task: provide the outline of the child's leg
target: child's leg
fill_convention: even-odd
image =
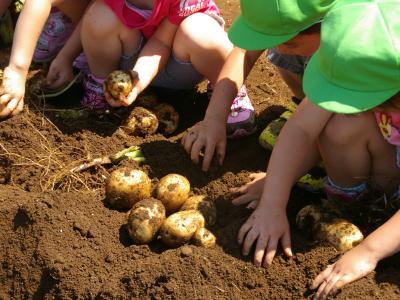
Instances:
[[[298,74],[293,73],[285,69],[278,67],[277,66],[277,70],[279,74],[289,88],[293,94],[297,99],[302,100],[305,96],[302,87],[303,76]]]
[[[215,83],[224,64],[233,47],[221,25],[215,18],[203,13],[196,13],[185,19],[181,24],[176,34],[173,46],[173,54],[178,61],[191,64],[197,72],[206,78],[210,81],[209,90],[211,91],[212,84]],[[227,124],[227,137],[234,138],[248,135],[254,132],[256,126],[254,109],[247,94],[246,88],[243,85],[238,94],[232,101],[231,112],[228,117]]]
[[[95,1],[87,11],[83,19],[81,35],[82,43],[92,74],[100,78],[105,78],[111,71],[118,69],[121,56],[126,55],[131,55],[137,48],[142,38],[140,31],[136,30],[131,30],[124,26],[110,8],[101,1]]]
[[[103,109],[108,106],[102,88],[105,78],[113,71],[119,69],[121,60],[123,56],[131,57],[137,52],[142,40],[142,36],[140,30],[131,30],[124,26],[110,8],[101,1],[96,1],[90,6],[82,20],[81,38],[84,51],[89,65],[90,71],[84,78],[84,86],[85,90],[84,97],[81,103],[83,106],[92,109]]]
[[[73,23],[77,24],[83,15],[87,6],[90,2],[90,0],[83,0],[77,1],[67,0],[63,0],[65,1],[61,1],[61,3],[55,5],[58,9],[62,11]]]
[[[49,62],[56,56],[73,33],[76,25],[81,18],[90,0],[77,1],[67,0],[52,0],[52,9],[45,25],[38,40],[33,57],[33,61],[40,63]]]
[[[289,88],[297,99],[302,100],[305,96],[303,91],[302,84],[303,76],[307,61],[309,60],[309,57],[296,55],[284,54],[280,53],[277,48],[272,48],[268,50],[267,57],[272,64],[276,67],[279,74]]]
[[[226,34],[219,23],[211,17],[202,13],[196,13],[185,19],[181,24],[176,34],[173,47],[174,56],[180,61],[185,62],[190,62],[198,72],[208,79],[211,83],[215,83],[220,71],[233,47]]]
[[[324,162],[331,183],[338,187],[345,188],[359,187],[368,182],[385,192],[391,194],[396,190],[399,183],[400,175],[400,170],[396,164],[396,147],[385,141],[379,130],[372,112],[367,112],[357,115],[334,115],[327,125],[320,137],[319,142],[320,152]]]

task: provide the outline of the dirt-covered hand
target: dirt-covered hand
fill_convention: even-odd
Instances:
[[[209,168],[214,155],[216,155],[220,165],[222,165],[224,160],[226,148],[226,124],[217,120],[206,118],[186,134],[182,139],[182,144],[194,163],[198,164],[200,160],[200,157],[204,155],[202,163],[202,170],[206,172]]]
[[[52,62],[49,69],[46,80],[46,89],[55,90],[63,87],[67,85],[73,78],[72,61],[61,55],[58,55]]]
[[[23,110],[25,90],[26,76],[23,71],[16,70],[10,67],[6,67],[4,71],[2,84],[0,88],[0,118],[5,118],[17,114]]]
[[[266,174],[265,172],[260,172],[258,173],[252,173],[249,177],[251,181],[239,187],[233,188],[231,190],[232,193],[235,193],[239,195],[231,201],[235,205],[240,205],[247,204],[247,208],[254,209],[256,208],[260,200],[264,186],[265,182]]]
[[[243,255],[247,256],[254,243],[256,244],[254,258],[254,265],[259,266],[268,267],[272,262],[276,252],[279,240],[280,241],[285,254],[288,256],[292,256],[289,224],[284,210],[271,208],[266,208],[263,206],[258,206],[245,223],[241,227],[238,234],[238,243],[243,245],[242,251]]]
[[[346,253],[335,263],[329,266],[315,278],[310,289],[318,289],[313,299],[317,300],[326,299],[328,296],[336,294],[344,285],[361,278],[365,276],[374,270],[378,261],[374,255],[363,246],[365,245],[361,244]]]

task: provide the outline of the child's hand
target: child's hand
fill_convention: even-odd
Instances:
[[[346,284],[352,282],[365,276],[374,270],[378,261],[376,257],[361,244],[346,253],[335,263],[329,266],[315,278],[310,289],[318,289],[314,297],[314,299],[318,300],[327,298],[329,295],[333,295]]]
[[[239,196],[232,200],[233,205],[238,205],[247,204],[247,208],[254,209],[257,207],[261,197],[265,182],[266,172],[260,172],[258,173],[252,173],[249,177],[251,181],[239,187],[231,189],[231,192],[239,194]]]
[[[222,165],[225,156],[226,146],[226,126],[225,122],[221,122],[213,119],[208,119],[206,118],[186,134],[182,139],[182,144],[194,163],[198,164],[201,156],[204,154],[202,165],[202,170],[207,171],[211,163],[214,153],[218,156],[218,164]]]
[[[23,71],[16,70],[10,67],[6,67],[4,71],[3,76],[3,80],[2,85],[0,89],[0,118],[4,118],[15,115],[23,110],[25,90],[26,76]]]
[[[73,78],[72,61],[61,55],[59,55],[52,61],[47,75],[46,86],[49,90],[55,90],[60,88],[68,84]]]
[[[238,237],[238,243],[243,245],[242,253],[246,256],[248,255],[254,243],[256,245],[254,259],[254,265],[259,266],[267,267],[271,264],[276,252],[279,239],[286,256],[292,256],[289,224],[287,219],[285,210],[259,206],[257,208],[239,230]]]
[[[121,98],[117,99],[114,98],[108,91],[104,83],[103,88],[103,89],[106,100],[110,106],[114,107],[129,106],[135,101],[142,90],[141,86],[140,88],[138,73],[134,71],[131,71],[132,83],[132,89],[130,93],[125,97],[126,96],[121,95]]]

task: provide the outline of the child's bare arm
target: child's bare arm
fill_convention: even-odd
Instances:
[[[276,251],[279,240],[287,255],[291,255],[290,231],[286,215],[286,207],[292,186],[297,180],[299,176],[303,175],[305,169],[310,167],[310,160],[314,161],[314,155],[308,156],[308,153],[316,151],[318,138],[332,114],[319,108],[306,99],[305,99],[284,127],[273,150],[269,163],[263,193],[257,208],[241,228],[238,235],[238,242],[243,244],[243,254],[247,256],[253,244],[257,244],[254,259],[254,264],[259,265],[268,266],[272,261]]]
[[[23,110],[26,78],[36,44],[38,40],[41,31],[45,24],[50,12],[51,6],[60,1],[52,0],[26,0],[18,20],[15,31],[9,65],[5,68],[3,76],[3,84],[0,93],[0,119],[17,113]]]
[[[113,106],[128,106],[134,102],[139,94],[148,86],[158,73],[166,64],[170,56],[173,42],[178,26],[171,23],[168,19],[164,19],[159,26],[151,38],[150,38],[141,51],[133,69],[132,74],[134,77],[134,86],[127,99],[116,101],[108,98],[108,102]]]
[[[226,141],[226,122],[232,101],[257,60],[263,51],[246,51],[235,47],[228,57],[219,75],[209,104],[206,113],[204,120],[183,138],[182,142],[187,153],[191,155],[191,159],[198,164],[200,152],[204,147],[204,157],[202,165],[203,171],[207,171],[215,152],[218,156],[219,163],[222,164],[225,155]]]
[[[360,244],[345,254],[335,263],[329,266],[314,279],[311,289],[318,289],[314,299],[324,299],[330,295],[334,294],[346,284],[352,282],[365,276],[374,270],[379,260],[392,255],[400,250],[400,220],[400,210],[394,216],[372,233]]]
[[[72,67],[74,59],[79,55],[82,50],[82,45],[80,36],[81,24],[83,22],[79,22],[76,27],[74,31],[66,43],[51,63],[47,77],[47,87],[50,89],[55,89],[59,88],[63,86],[72,80],[73,75],[72,71]]]

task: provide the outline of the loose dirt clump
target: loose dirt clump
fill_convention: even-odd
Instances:
[[[59,98],[44,101],[27,94],[25,112],[0,123],[0,299],[252,299],[300,299],[311,298],[313,294],[308,289],[310,282],[326,265],[335,261],[340,255],[333,247],[313,241],[295,229],[295,214],[305,205],[318,202],[319,197],[295,188],[287,210],[292,227],[292,242],[295,254],[294,259],[286,259],[280,251],[269,270],[255,267],[249,258],[242,256],[236,241],[237,232],[250,213],[246,208],[232,206],[230,189],[246,182],[251,172],[264,170],[269,154],[258,145],[257,135],[241,140],[229,141],[225,163],[221,169],[214,165],[208,173],[202,172],[200,167],[193,164],[180,145],[180,138],[185,130],[201,120],[207,106],[207,98],[203,83],[197,91],[174,92],[162,90],[154,90],[158,98],[174,106],[181,117],[177,132],[167,138],[160,134],[143,137],[130,136],[118,129],[128,114],[124,110],[114,110],[100,116],[77,109],[82,90],[76,89]],[[140,168],[156,181],[170,173],[178,173],[188,178],[192,186],[192,193],[205,195],[216,204],[218,213],[217,223],[209,229],[217,238],[217,247],[205,248],[188,245],[175,249],[168,249],[158,240],[146,245],[135,245],[130,238],[126,226],[127,212],[111,209],[105,203],[104,184],[111,171],[120,166]],[[258,115],[259,132],[283,111],[290,98],[290,94],[264,56],[257,64],[248,81],[247,88]],[[381,262],[375,272],[348,286],[338,295],[336,299],[398,299],[400,294],[400,265],[399,254]],[[139,145],[146,160],[143,164],[128,160],[116,164],[97,165],[80,172],[70,172],[73,168],[94,158],[106,156],[135,145]],[[239,1],[217,1],[229,26],[238,13]],[[2,51],[0,55],[1,68],[5,66],[10,51]]]

